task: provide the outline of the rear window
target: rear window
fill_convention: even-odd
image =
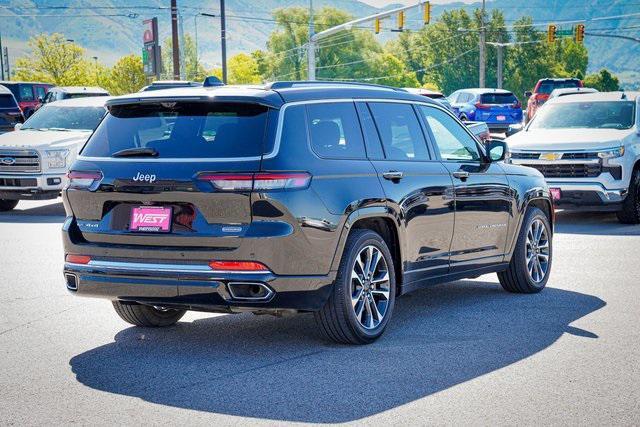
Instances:
[[[487,94],[482,94],[480,103],[485,104],[512,104],[517,103],[517,99],[514,94],[510,93],[489,93]]]
[[[17,105],[15,101],[13,96],[9,94],[0,94],[0,108],[17,108]]]
[[[166,102],[158,104],[152,104],[113,106],[108,114],[90,139],[82,152],[85,157],[110,157],[118,151],[135,148],[153,148],[161,158],[225,158],[254,157],[262,155],[267,123],[268,108],[257,104],[237,103],[201,103]]]
[[[88,97],[109,96],[105,93],[68,93],[63,97],[66,99],[72,99]]]
[[[569,80],[567,81],[545,81],[541,82],[539,87],[536,93],[546,94],[550,94],[554,89],[565,88],[570,88],[579,87],[579,80]]]

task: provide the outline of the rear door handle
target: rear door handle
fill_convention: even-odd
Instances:
[[[393,181],[397,181],[403,178],[403,172],[399,171],[389,171],[382,174],[385,179]]]
[[[465,180],[468,178],[469,178],[469,172],[465,171],[456,171],[451,174],[454,176],[454,177],[464,181]]]

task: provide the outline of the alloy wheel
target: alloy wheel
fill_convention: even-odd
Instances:
[[[368,245],[359,252],[352,267],[351,282],[351,301],[353,310],[358,321],[365,329],[374,329],[382,322],[388,310],[390,294],[390,280],[387,263],[381,251],[373,245]]]
[[[549,236],[546,226],[543,221],[539,219],[535,219],[531,224],[527,233],[526,246],[526,259],[528,274],[532,281],[536,283],[541,283],[545,278],[549,270],[550,248]]]

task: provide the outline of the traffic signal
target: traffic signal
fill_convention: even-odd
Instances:
[[[585,25],[583,24],[578,24],[575,29],[575,40],[577,43],[581,43],[584,41],[584,37]]]
[[[555,41],[556,37],[556,32],[557,28],[556,25],[550,24],[548,27],[547,41],[550,43],[552,43]]]
[[[398,30],[401,31],[403,30],[405,23],[405,16],[404,11],[400,11],[398,14],[398,18],[397,22]]]
[[[375,34],[379,34],[381,30],[381,22],[380,18],[376,18],[374,22],[374,28]]]
[[[431,7],[430,2],[427,1],[424,5],[423,16],[424,24],[428,24],[430,23],[431,11]]]

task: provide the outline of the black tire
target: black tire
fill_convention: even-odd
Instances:
[[[347,344],[367,344],[373,342],[382,335],[391,317],[394,307],[396,282],[393,258],[385,242],[380,235],[370,230],[356,229],[348,237],[332,292],[328,300],[322,309],[314,313],[315,318],[321,330],[326,337],[338,343]],[[352,270],[355,269],[356,259],[369,245],[377,249],[386,263],[386,273],[388,273],[388,279],[385,283],[388,289],[385,310],[379,323],[371,328],[366,328],[356,316],[356,309],[359,303],[352,305]],[[367,313],[371,313],[371,306],[366,307],[368,299],[361,291],[361,312],[367,307]],[[381,298],[376,303],[375,299],[370,300],[376,305],[385,298]],[[377,293],[374,288],[372,293]],[[378,296],[381,288],[378,288]],[[372,319],[376,316],[371,315]]]
[[[116,312],[122,320],[136,326],[147,327],[164,327],[173,325],[181,319],[187,310],[167,309],[163,309],[150,306],[131,303],[123,303],[119,301],[112,301],[113,305]]]
[[[551,227],[547,216],[539,209],[535,207],[530,207],[527,211],[520,230],[516,246],[507,270],[498,273],[498,277],[501,284],[506,291],[516,293],[536,293],[541,291],[546,285],[548,281],[552,265],[553,253],[553,243]],[[548,258],[546,272],[541,280],[534,280],[528,268],[527,255],[528,250],[527,239],[527,235],[534,222],[540,220],[546,229],[548,245]]]
[[[633,173],[630,183],[627,195],[623,203],[621,210],[616,213],[618,219],[621,223],[628,224],[640,224],[640,167],[636,167]]]
[[[19,200],[14,200],[0,199],[0,211],[4,212],[5,211],[10,211],[14,209],[18,204]]]

